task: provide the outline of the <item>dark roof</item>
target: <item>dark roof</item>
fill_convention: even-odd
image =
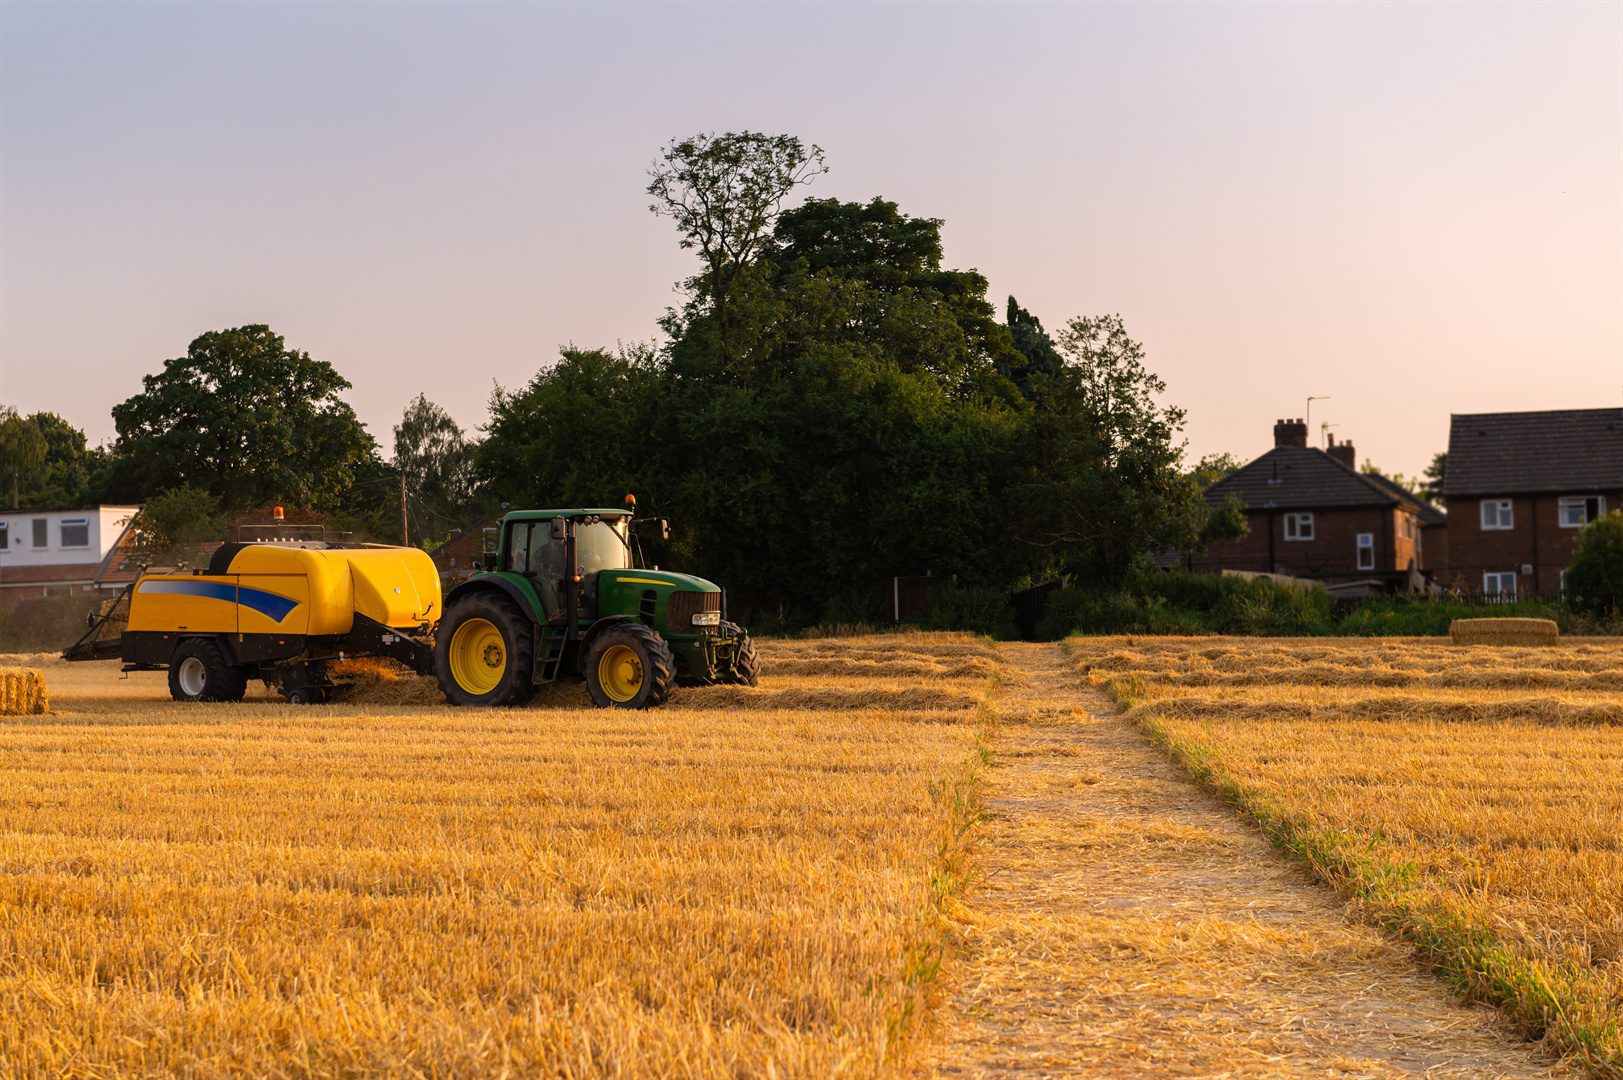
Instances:
[[[1445,477],[1445,495],[1456,496],[1562,493],[1623,489],[1623,408],[1453,415]]]
[[[0,567],[0,587],[13,585],[32,584],[91,583],[94,577],[98,564],[93,563],[25,565]]]
[[[1207,500],[1217,506],[1232,494],[1249,509],[1321,509],[1410,505],[1418,509],[1421,501],[1404,489],[1382,478],[1379,482],[1344,465],[1320,449],[1279,445],[1207,489]]]
[[[1400,501],[1411,506],[1417,513],[1423,524],[1440,524],[1446,522],[1446,516],[1441,510],[1413,492],[1380,473],[1359,473],[1363,478],[1391,494]]]

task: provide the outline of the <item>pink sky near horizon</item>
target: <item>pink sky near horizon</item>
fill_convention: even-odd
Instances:
[[[11,3],[0,9],[0,402],[60,412],[98,441],[113,435],[108,411],[201,331],[264,321],[355,383],[348,397],[385,449],[402,407],[420,390],[475,428],[494,385],[521,386],[564,345],[648,341],[692,263],[667,221],[647,213],[646,169],[665,140],[703,130],[789,131],[825,148],[832,171],[809,190],[818,196],[893,198],[907,213],[943,218],[947,264],[986,273],[998,312],[1011,292],[1052,329],[1073,315],[1119,312],[1188,418],[1190,455],[1266,450],[1275,417],[1303,415],[1307,395],[1329,395],[1312,412],[1384,468],[1415,474],[1446,443],[1449,413],[1623,404],[1623,4],[1369,5],[248,5]]]

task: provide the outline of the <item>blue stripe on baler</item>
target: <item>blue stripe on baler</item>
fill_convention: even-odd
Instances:
[[[216,581],[195,580],[149,579],[142,582],[140,592],[147,592],[199,596],[227,601],[247,606],[279,623],[301,602],[294,599],[263,590]]]

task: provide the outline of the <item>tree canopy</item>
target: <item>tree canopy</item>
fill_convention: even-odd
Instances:
[[[340,395],[351,386],[330,364],[286,347],[284,339],[263,324],[205,333],[192,342],[185,356],[166,361],[161,372],[143,378],[143,391],[112,408],[117,434],[113,465],[119,485],[138,498],[188,485],[213,494],[229,509],[282,501],[316,507],[337,505],[353,482],[354,469],[375,452],[375,442]]]
[[[889,575],[920,575],[998,587],[1059,572],[1104,581],[1159,545],[1198,546],[1214,525],[1197,475],[1183,466],[1179,411],[1156,404],[1163,389],[1118,317],[1073,319],[1055,342],[1011,297],[1009,324],[999,323],[981,273],[943,265],[942,220],[906,214],[891,200],[810,199],[784,210],[786,196],[822,169],[821,153],[791,139],[745,132],[673,143],[656,172],[656,210],[677,218],[682,246],[699,252],[700,270],[684,282],[685,302],[662,321],[668,341],[656,351],[570,350],[518,391],[497,391],[476,469],[500,498],[518,505],[596,504],[635,489],[645,510],[676,518],[674,558],[728,586],[736,605],[797,621],[873,617]]]

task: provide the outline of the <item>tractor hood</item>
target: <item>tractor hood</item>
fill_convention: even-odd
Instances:
[[[688,590],[706,592],[720,592],[719,587],[711,582],[696,576],[667,571],[634,569],[600,570],[598,589],[623,587],[640,591],[652,588]]]

